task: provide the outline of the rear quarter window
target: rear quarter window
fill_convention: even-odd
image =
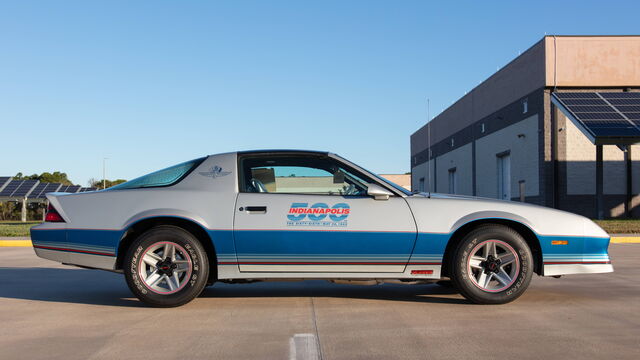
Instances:
[[[121,184],[112,187],[108,190],[136,189],[140,188],[161,187],[171,186],[179,182],[183,179],[194,169],[204,161],[206,157],[201,158],[189,161],[166,168],[137,178]]]

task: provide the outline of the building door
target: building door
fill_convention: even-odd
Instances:
[[[498,172],[497,176],[498,180],[498,198],[504,200],[511,200],[510,167],[510,156],[508,153],[497,158],[497,165]]]
[[[451,194],[456,194],[457,190],[457,183],[456,168],[451,168],[453,169],[449,169],[448,175],[449,173],[448,193]]]

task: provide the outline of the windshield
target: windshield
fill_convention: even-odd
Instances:
[[[112,187],[108,190],[136,189],[137,188],[164,187],[174,185],[185,177],[206,158],[201,158],[189,161],[176,165],[148,174],[118,185]]]

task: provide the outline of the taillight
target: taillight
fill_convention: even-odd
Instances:
[[[65,222],[64,220],[55,208],[50,204],[49,204],[45,218],[45,222]]]

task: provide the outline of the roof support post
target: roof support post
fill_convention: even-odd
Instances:
[[[27,218],[27,198],[25,195],[22,202],[21,215],[21,220],[22,222],[26,222]]]
[[[626,217],[631,218],[632,216],[632,180],[633,182],[632,175],[632,164],[631,155],[632,145],[627,145],[624,153],[625,157],[626,173],[626,194],[625,209],[625,213]]]
[[[603,189],[603,145],[596,145],[596,209],[597,219],[604,219]]]

